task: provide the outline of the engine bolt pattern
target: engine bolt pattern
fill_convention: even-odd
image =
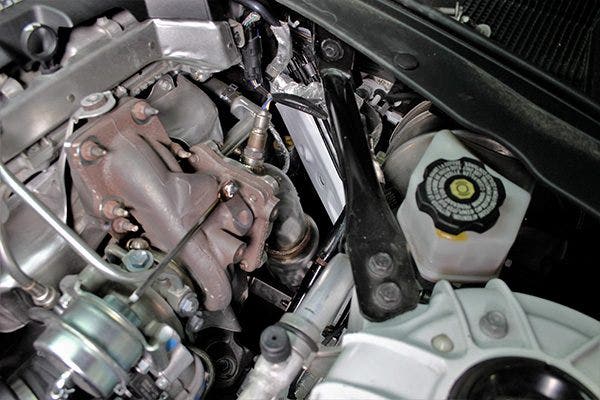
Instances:
[[[388,310],[392,310],[396,308],[400,303],[402,298],[401,291],[398,285],[394,282],[385,282],[376,287],[375,294],[375,301],[377,305],[384,309]]]
[[[128,270],[133,271],[138,271],[145,270],[151,267],[154,261],[152,254],[145,250],[131,250],[122,258],[122,262]]]
[[[178,306],[180,315],[186,317],[190,317],[195,314],[199,307],[199,302],[196,295],[193,293],[188,293],[181,299]]]
[[[370,258],[368,262],[368,269],[370,273],[376,277],[383,278],[389,276],[393,269],[393,261],[391,256],[387,253],[383,252],[379,252],[372,256]]]
[[[100,93],[92,93],[82,99],[80,103],[81,107],[86,111],[90,111],[97,110],[108,102],[107,98],[104,94]]]

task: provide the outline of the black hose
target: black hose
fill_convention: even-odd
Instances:
[[[280,26],[280,22],[275,18],[273,16],[267,8],[263,4],[256,0],[232,0],[257,13],[269,24],[273,26]]]
[[[326,112],[322,109],[309,100],[299,96],[291,94],[285,93],[275,93],[271,95],[273,96],[273,101],[287,106],[306,113],[320,119],[327,119],[328,116]]]

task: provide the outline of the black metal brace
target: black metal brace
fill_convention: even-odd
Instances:
[[[386,200],[375,173],[371,151],[361,122],[350,74],[351,61],[345,56],[341,59],[322,63],[321,70],[334,144],[344,167],[345,174],[344,181],[346,200],[346,242],[347,252],[351,262],[360,309],[366,318],[373,321],[382,321],[403,313],[416,307],[419,297],[419,287],[416,281],[407,250],[405,238]]]

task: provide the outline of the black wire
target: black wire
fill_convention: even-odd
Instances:
[[[351,300],[346,306],[340,318],[335,326],[330,333],[326,336],[322,342],[325,346],[329,344],[333,338],[340,336],[344,328],[346,328],[349,320],[350,309],[351,305]]]
[[[273,26],[280,26],[280,23],[263,4],[256,0],[232,0],[238,3],[253,11],[257,12],[267,23]]]
[[[274,101],[287,106],[293,108],[311,115],[317,118],[322,119],[327,119],[328,116],[325,110],[322,109],[312,102],[302,97],[296,95],[285,93],[273,93],[272,96]]]

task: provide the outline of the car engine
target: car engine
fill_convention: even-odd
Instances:
[[[597,243],[600,209],[593,198],[599,182],[560,176],[533,159],[557,138],[521,148],[518,142],[478,129],[443,105],[443,96],[427,95],[411,72],[429,64],[441,65],[434,51],[426,59],[395,50],[390,64],[378,58],[359,27],[357,38],[343,33],[353,16],[372,34],[378,23],[360,19],[363,12],[393,13],[402,1],[310,2],[239,0],[226,1],[90,0],[80,1],[0,0],[0,334],[4,343],[0,358],[0,398],[10,400],[83,399],[148,400],[223,398],[260,399],[483,398],[600,399],[600,316],[589,271],[598,265],[593,243]],[[525,106],[535,127],[557,126],[565,137],[579,126],[561,121],[559,115],[535,119],[540,106],[524,98],[513,107]],[[433,5],[441,17],[486,38],[491,26],[471,24],[457,1],[457,15],[444,4]],[[453,99],[481,102],[468,110],[474,114],[499,113],[502,106],[489,107],[469,88],[450,94]],[[565,144],[563,170],[575,165]],[[588,188],[565,190],[573,179]],[[439,76],[428,74],[426,82],[438,82]]]

